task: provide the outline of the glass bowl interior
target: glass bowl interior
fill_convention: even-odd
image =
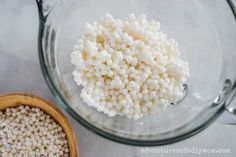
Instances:
[[[232,58],[234,55],[231,49],[226,51],[227,43],[232,49],[236,48],[234,44],[222,42],[222,34],[221,30],[223,26],[215,18],[216,14],[228,14],[229,21],[235,26],[234,17],[228,3],[225,1],[220,4],[216,1],[212,0],[190,0],[186,2],[185,0],[121,0],[80,0],[78,1],[71,0],[67,1],[61,1],[55,5],[48,15],[45,22],[41,27],[40,46],[40,58],[45,77],[52,91],[73,117],[94,131],[104,136],[117,141],[129,144],[143,145],[164,144],[189,136],[200,130],[210,123],[214,119],[223,111],[223,104],[213,106],[212,103],[222,90],[225,79],[233,79],[235,75]],[[173,38],[180,44],[181,58],[189,63],[190,73],[190,77],[186,83],[188,87],[188,93],[183,101],[169,108],[154,115],[147,116],[139,120],[132,120],[118,116],[111,118],[95,109],[88,106],[83,102],[80,96],[82,87],[77,86],[73,78],[72,72],[75,68],[71,63],[70,55],[75,44],[82,34],[85,23],[89,22],[98,21],[106,12],[110,13],[116,18],[126,17],[130,13],[134,13],[138,16],[144,14],[146,15],[148,19],[160,21],[161,25],[161,31],[166,32],[169,38]],[[236,32],[233,32],[235,36],[225,36],[236,39]],[[213,10],[217,7],[219,7],[217,11]]]

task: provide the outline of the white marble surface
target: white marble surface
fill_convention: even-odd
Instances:
[[[41,72],[38,59],[37,50],[38,13],[34,0],[1,0],[0,3],[0,94],[12,92],[29,92],[43,97],[55,103],[55,101],[53,96],[47,87]],[[69,117],[74,128],[77,136],[79,147],[81,157],[121,157],[119,156],[128,157],[143,157],[166,156],[188,156],[191,154],[168,154],[142,153],[140,147],[136,147],[115,143],[105,139],[89,131]],[[198,148],[229,148],[232,153],[226,154],[201,154],[204,156],[225,156],[232,157],[236,156],[236,126],[225,125],[215,121],[215,123],[199,134],[184,141],[162,147],[163,148],[182,148],[186,147],[191,148],[193,147]],[[199,156],[197,153],[190,156]],[[151,147],[154,148],[161,148],[159,147]]]

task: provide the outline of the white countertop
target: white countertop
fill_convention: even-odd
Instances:
[[[34,0],[1,0],[0,5],[0,94],[12,92],[27,92],[41,96],[55,103],[56,103],[53,96],[49,90],[45,82],[40,68],[37,51],[38,16],[36,5]],[[191,154],[167,154],[145,153],[141,152],[142,147],[134,147],[113,142],[105,139],[89,131],[67,115],[70,119],[77,136],[79,148],[79,153],[81,157],[121,157],[119,156],[128,157],[138,157],[171,156],[188,156]],[[201,154],[205,156],[219,156],[232,157],[236,156],[236,126],[223,124],[216,121],[214,124],[195,136],[181,142],[161,147],[150,147],[150,149],[163,148],[200,148],[229,148],[231,153],[225,154]],[[193,156],[198,156],[198,154],[194,154]]]

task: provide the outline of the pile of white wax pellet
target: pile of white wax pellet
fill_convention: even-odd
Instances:
[[[179,58],[180,54],[177,42],[173,39],[168,39],[166,34],[160,31],[160,23],[155,21],[148,21],[145,15],[138,17],[131,13],[127,18],[119,19],[114,19],[110,14],[106,14],[99,22],[87,23],[83,34],[74,47],[71,57],[71,61],[76,67],[73,73],[75,82],[83,87],[81,94],[82,99],[90,106],[97,108],[97,110],[105,113],[111,117],[117,115],[126,116],[133,119],[138,119],[151,113],[155,113],[160,109],[165,108],[182,97],[184,84],[189,75],[189,71],[188,64]]]
[[[32,108],[28,106],[22,106],[24,105],[14,108],[8,108],[4,111],[0,111],[0,157],[69,157],[69,151],[68,142],[65,134],[62,128],[48,115],[38,108]]]

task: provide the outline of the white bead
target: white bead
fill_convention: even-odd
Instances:
[[[109,60],[111,56],[107,51],[103,51],[99,52],[96,56],[97,59],[101,61]]]
[[[87,40],[85,42],[85,49],[89,56],[95,56],[93,55],[97,52],[97,48],[91,41]]]

